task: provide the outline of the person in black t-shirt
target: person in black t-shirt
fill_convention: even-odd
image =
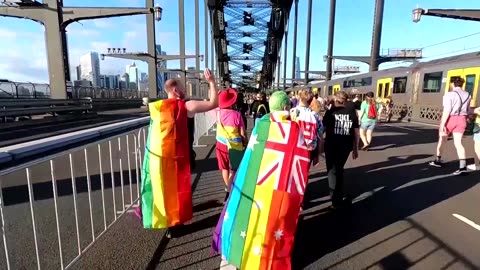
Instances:
[[[261,93],[257,94],[257,100],[252,103],[251,112],[253,116],[254,122],[254,124],[262,117],[267,114],[270,113],[269,106],[267,99],[266,93]]]
[[[326,163],[330,192],[333,208],[341,207],[350,202],[344,198],[343,191],[344,166],[351,152],[353,160],[358,157],[359,127],[358,117],[354,107],[347,103],[347,94],[343,91],[337,91],[334,97],[334,103],[331,109],[327,111],[323,119],[324,130],[326,134],[324,147]]]

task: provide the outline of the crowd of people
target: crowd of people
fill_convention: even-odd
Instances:
[[[142,199],[140,215],[145,228],[168,228],[168,237],[176,237],[182,225],[192,219],[192,203],[190,183],[190,175],[195,163],[192,142],[192,120],[195,113],[216,110],[216,158],[225,186],[224,207],[213,236],[213,247],[222,257],[222,269],[290,269],[290,257],[298,216],[303,207],[303,196],[308,186],[309,170],[320,163],[319,156],[324,155],[332,210],[342,209],[351,205],[351,198],[343,192],[344,168],[348,158],[357,159],[360,150],[368,151],[376,125],[384,111],[388,122],[392,116],[393,100],[390,96],[383,105],[376,101],[373,92],[366,93],[363,100],[360,96],[349,96],[345,91],[336,91],[332,97],[318,97],[309,88],[288,94],[282,90],[271,94],[259,93],[254,96],[241,93],[231,88],[218,92],[213,75],[206,68],[205,77],[210,86],[209,101],[185,101],[185,91],[180,82],[174,79],[168,80],[165,85],[168,99],[149,103],[149,109],[152,117],[142,176]],[[429,164],[436,167],[442,167],[441,156],[446,139],[452,132],[461,167],[454,174],[466,173],[465,151],[462,145],[462,138],[469,109],[470,95],[462,89],[464,81],[460,78],[453,81],[454,89],[445,96],[443,117],[441,122],[436,159]],[[480,158],[480,117],[476,117],[475,149]],[[247,117],[254,119],[251,135],[247,135]],[[478,115],[480,107],[473,112]],[[264,236],[255,237],[259,232]]]

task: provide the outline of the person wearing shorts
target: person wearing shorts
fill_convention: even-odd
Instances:
[[[375,100],[373,91],[366,94],[366,99],[361,103],[360,111],[358,116],[360,120],[360,137],[362,141],[363,145],[362,150],[367,151],[371,143],[373,135],[373,130],[375,129],[380,110],[380,106]],[[375,106],[375,115],[369,115],[370,106]]]
[[[439,128],[439,139],[436,151],[436,159],[428,163],[432,166],[437,167],[442,167],[443,164],[441,158],[444,146],[448,138],[448,136],[452,134],[459,161],[459,169],[453,172],[454,175],[461,175],[467,173],[466,162],[466,153],[462,141],[467,124],[467,116],[469,112],[471,95],[462,88],[465,82],[464,78],[458,77],[452,77],[450,86],[452,90],[447,93],[443,98],[443,111],[441,121]]]
[[[246,134],[245,127],[241,113],[231,108],[237,102],[237,92],[233,89],[230,88],[219,93],[219,110],[217,113],[216,154],[219,170],[221,170],[222,176],[226,186],[226,195],[225,200],[228,198],[230,189],[235,171],[238,169],[243,156],[244,146],[246,143]]]

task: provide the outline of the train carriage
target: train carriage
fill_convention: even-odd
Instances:
[[[394,114],[403,117],[407,115],[418,120],[424,120],[437,122],[441,116],[442,102],[442,98],[445,93],[450,90],[450,80],[455,77],[460,77],[464,78],[466,82],[464,87],[466,91],[470,93],[472,97],[471,106],[475,107],[480,105],[478,91],[480,80],[480,52],[475,52],[424,62],[417,62],[407,67],[400,67],[338,78],[328,81],[317,83],[311,86],[319,89],[319,96],[330,96],[339,90],[343,90],[352,95],[356,94],[363,95],[368,92],[373,91],[377,99],[383,101],[389,96],[392,96],[395,105],[394,110]]]

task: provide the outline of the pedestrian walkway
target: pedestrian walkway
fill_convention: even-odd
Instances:
[[[450,174],[457,166],[453,142],[449,142],[445,156],[446,168],[439,169],[428,166],[435,148],[438,133],[435,127],[404,123],[380,124],[376,132],[370,152],[360,152],[359,160],[348,160],[346,168],[346,190],[354,198],[352,207],[344,211],[331,211],[328,196],[328,183],[323,162],[312,171],[307,189],[305,209],[300,217],[292,260],[295,269],[480,269],[480,213],[477,208],[480,195],[479,174],[472,173],[466,176],[455,177]],[[125,188],[121,189],[120,164],[113,164],[116,186],[112,191],[110,181],[105,173],[105,204],[102,208],[103,192],[99,186],[97,146],[87,150],[92,185],[91,200],[86,192],[85,167],[82,163],[84,151],[72,155],[76,166],[79,238],[76,237],[74,208],[71,193],[65,186],[71,182],[67,157],[54,163],[59,190],[58,209],[64,262],[69,262],[95,238],[95,242],[71,269],[196,269],[218,269],[221,260],[211,249],[212,233],[219,217],[224,196],[224,185],[217,167],[214,148],[215,137],[211,134],[200,139],[199,145],[208,145],[197,149],[197,168],[192,177],[194,212],[194,220],[186,226],[183,237],[167,240],[163,230],[144,230],[140,221],[132,212],[121,215],[122,204],[129,205],[132,196],[136,199],[137,190],[135,181],[130,185],[125,156],[113,151],[113,160],[123,160],[123,178]],[[7,238],[11,269],[36,269],[35,248],[26,186],[4,190]],[[34,188],[38,246],[42,269],[56,269],[60,268],[55,214],[50,185],[40,182]],[[35,181],[49,181],[49,164],[30,169]],[[108,143],[102,143],[103,169],[109,167]],[[469,157],[473,156],[471,137],[466,137],[465,142]],[[13,173],[5,184],[18,183],[21,176]],[[0,248],[0,269],[6,269],[3,250]],[[101,236],[104,227],[112,223],[112,227]],[[132,161],[132,172],[137,169]],[[27,254],[20,260],[18,254]],[[93,211],[89,212],[90,200]],[[119,220],[113,223],[115,216]],[[113,149],[117,147],[113,141]]]
[[[399,124],[380,125],[370,152],[360,152],[360,160],[348,161],[346,173],[346,189],[355,198],[352,208],[343,212],[334,212],[329,209],[327,181],[323,164],[313,170],[307,190],[307,204],[300,220],[293,259],[294,269],[407,269],[480,269],[480,230],[456,216],[460,215],[475,223],[480,225],[480,214],[477,209],[480,195],[479,174],[472,174],[462,177],[453,177],[449,173],[458,166],[456,162],[450,162],[444,170],[426,166],[434,149],[437,134],[435,128],[412,124]],[[195,215],[192,223],[187,226],[185,235],[177,239],[166,239],[163,231],[142,229],[140,222],[133,214],[127,215],[104,235],[104,239],[93,246],[73,269],[218,269],[220,258],[211,251],[211,236],[222,208],[220,203],[224,196],[222,179],[216,167],[213,136],[206,136],[201,143],[210,146],[196,149],[198,156],[198,170],[193,176],[193,198]],[[449,144],[445,160],[454,160],[453,145]],[[466,138],[467,149],[472,149],[471,138]]]

